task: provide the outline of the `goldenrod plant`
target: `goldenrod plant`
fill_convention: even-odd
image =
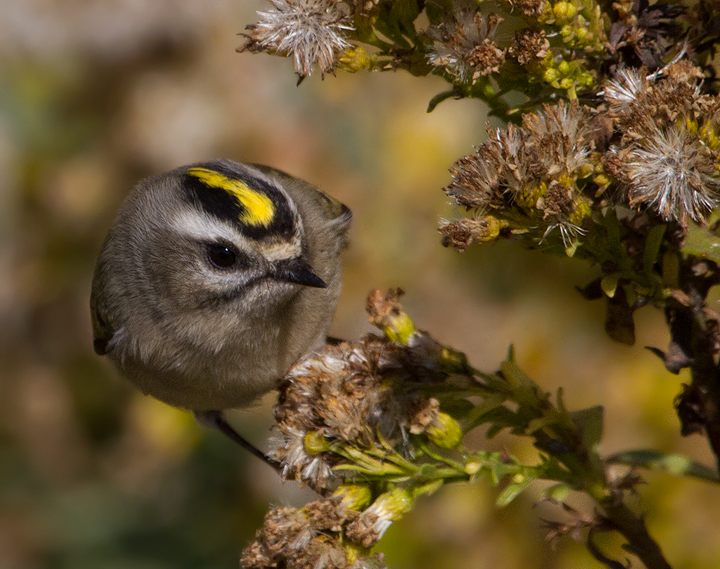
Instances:
[[[715,65],[720,33],[711,23],[720,19],[720,4],[708,0],[671,4],[630,1],[467,0],[269,0],[269,5],[247,29],[241,50],[292,57],[299,82],[314,73],[404,70],[419,78],[433,73],[449,82],[448,88],[429,101],[428,112],[448,99],[471,98],[483,102],[506,127],[489,129],[486,140],[450,167],[451,180],[443,190],[465,214],[440,223],[441,243],[458,251],[505,238],[540,253],[583,259],[597,268],[597,278],[579,290],[587,300],[605,300],[605,331],[614,341],[635,344],[634,311],[648,304],[664,312],[671,339],[668,348],[651,347],[672,374],[689,368],[691,380],[674,401],[683,436],[703,432],[720,462],[720,315],[707,305],[708,291],[720,281],[720,219],[720,103]],[[332,346],[300,362],[285,379],[276,411],[277,433],[273,455],[282,463],[282,475],[314,488],[322,498],[300,509],[273,509],[242,561],[243,567],[381,567],[384,561],[370,550],[392,522],[407,514],[416,499],[450,482],[485,480],[503,487],[497,503],[505,505],[537,478],[551,481],[546,498],[559,503],[575,522],[545,522],[551,539],[569,534],[584,541],[591,556],[609,567],[625,567],[625,560],[609,558],[595,540],[599,533],[619,532],[629,553],[650,569],[671,566],[645,527],[644,516],[626,500],[641,480],[638,468],[657,469],[718,483],[717,471],[679,456],[638,449],[603,457],[599,449],[603,428],[602,407],[568,411],[560,390],[553,398],[518,368],[511,354],[494,375],[472,369],[468,358],[416,329],[399,304],[397,290],[386,294],[375,291],[367,307],[382,335]],[[489,436],[508,428],[513,435],[531,437],[540,454],[540,462],[526,465],[507,455],[463,448],[462,437],[480,424],[489,426]],[[582,492],[594,501],[595,507],[582,513],[564,501],[571,492]]]

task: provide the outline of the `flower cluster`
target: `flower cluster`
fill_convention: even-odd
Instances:
[[[595,109],[575,103],[545,106],[542,112],[524,115],[522,128],[510,125],[507,130],[490,132],[488,141],[473,154],[460,159],[451,170],[453,182],[443,190],[462,206],[475,212],[473,217],[442,223],[443,243],[462,251],[472,243],[516,236],[534,248],[549,239],[557,227],[567,253],[572,253],[593,224],[592,214],[610,205],[623,205],[640,213],[651,212],[665,222],[676,221],[685,227],[689,219],[701,224],[720,201],[720,98],[700,93],[701,72],[688,60],[678,60],[649,77],[644,69],[624,69],[605,85],[602,93],[606,106]]]
[[[447,483],[484,479],[494,485],[503,485],[495,503],[505,507],[537,478],[556,481],[545,493],[552,502],[563,501],[571,490],[588,493],[605,512],[593,515],[597,522],[622,532],[611,520],[613,511],[640,479],[629,477],[617,482],[608,478],[597,450],[603,430],[603,409],[598,406],[570,413],[563,403],[561,389],[555,400],[514,364],[512,351],[497,374],[485,374],[470,367],[464,355],[436,342],[417,329],[398,301],[402,291],[371,292],[367,304],[371,322],[383,331],[383,338],[372,336],[356,344],[342,343],[296,364],[282,388],[277,415],[282,442],[274,455],[282,461],[285,475],[313,486],[323,497],[300,508],[273,508],[242,557],[241,566],[247,569],[285,568],[292,569],[381,569],[385,559],[371,551],[393,523],[409,513],[420,496],[433,493]],[[505,453],[468,450],[461,446],[461,421],[467,430],[488,423],[487,437],[507,428],[512,434],[532,437],[542,456],[536,465],[522,465]],[[597,524],[582,526],[589,540]],[[634,537],[641,520],[634,520]],[[623,510],[621,519],[627,523],[627,510]]]
[[[533,237],[539,243],[557,228],[567,248],[576,235],[583,232],[583,221],[590,213],[590,201],[581,190],[580,183],[593,173],[593,112],[575,103],[568,105],[561,103],[554,106],[545,106],[544,112],[533,115],[525,115],[523,127],[510,126],[507,131],[489,131],[489,140],[477,149],[475,154],[460,159],[451,170],[453,182],[443,190],[461,205],[477,212],[481,217],[470,222],[446,223],[441,230],[447,243],[462,251],[472,242],[493,240],[502,233],[533,232]]]
[[[327,569],[380,569],[385,566],[382,554],[371,555],[368,550],[381,536],[383,532],[374,531],[373,525],[363,521],[369,516],[376,515],[358,511],[367,504],[358,501],[358,497],[364,498],[370,493],[361,486],[340,487],[333,496],[306,504],[303,508],[272,508],[265,518],[264,525],[256,534],[256,539],[243,553],[240,566],[246,569],[262,569],[281,566],[290,569],[307,569],[321,567]],[[394,515],[383,511],[385,517]]]
[[[497,28],[503,20],[494,14],[485,15],[475,8],[465,8],[449,13],[441,24],[429,27],[425,33],[434,43],[428,56],[430,63],[436,67],[440,67],[461,83],[469,82],[474,83],[481,77],[498,72],[505,60],[505,53],[497,44],[494,38]]]
[[[337,466],[358,460],[357,449],[381,457],[396,445],[401,451],[410,451],[408,436],[421,436],[442,448],[453,448],[460,443],[462,432],[456,421],[441,411],[437,400],[424,394],[422,388],[443,382],[449,376],[442,363],[448,356],[446,350],[427,335],[413,329],[407,345],[371,335],[359,342],[328,346],[295,366],[281,384],[279,403],[276,409],[277,432],[273,442],[273,456],[281,463],[283,476],[308,485],[318,492],[326,493],[342,482],[344,471]],[[379,326],[392,319],[392,307],[398,295],[392,292],[390,298],[376,298],[378,309],[374,314]],[[364,459],[373,462],[372,455]]]
[[[276,412],[278,434],[273,455],[281,464],[282,477],[307,484],[324,497],[301,508],[275,508],[266,515],[264,527],[257,532],[255,541],[244,551],[241,567],[261,569],[265,567],[367,569],[383,567],[383,557],[369,552],[393,523],[411,510],[416,497],[438,487],[445,476],[472,478],[483,467],[474,460],[470,469],[459,463],[447,472],[411,462],[422,454],[437,456],[426,446],[431,443],[441,450],[459,447],[463,433],[458,421],[440,409],[439,400],[424,393],[424,388],[437,388],[450,377],[471,373],[464,359],[417,330],[399,305],[400,289],[385,294],[374,290],[367,302],[372,322],[384,331],[384,337],[370,336],[359,342],[329,346],[297,364],[283,382]],[[498,457],[492,457],[491,464],[499,463]]]

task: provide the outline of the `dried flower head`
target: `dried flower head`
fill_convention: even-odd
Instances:
[[[442,235],[442,244],[446,247],[452,246],[456,251],[461,252],[465,251],[471,244],[491,241],[497,239],[500,235],[501,230],[508,226],[492,215],[487,215],[480,219],[462,218],[453,222],[447,221],[441,222],[439,230]]]
[[[379,4],[379,0],[343,0],[352,7],[353,13],[357,15],[365,18],[369,17],[376,11]]]
[[[539,18],[543,13],[546,3],[549,4],[543,0],[505,0],[510,4],[513,9],[517,10],[524,15],[530,17]]]
[[[529,63],[539,61],[545,58],[549,54],[550,45],[543,30],[538,30],[527,28],[516,32],[514,41],[509,49],[509,53],[516,58],[521,65],[525,65]]]
[[[646,78],[646,74],[644,69],[625,68],[618,72],[614,79],[605,84],[603,96],[610,105],[609,110],[614,114],[618,114],[624,112],[640,98],[646,92],[648,85]]]
[[[485,15],[473,8],[463,8],[449,14],[441,24],[429,27],[425,34],[436,43],[427,57],[434,67],[443,67],[448,73],[464,83],[470,80],[473,84],[479,78],[499,71],[505,59],[505,54],[494,40],[495,32],[502,19],[494,14]]]
[[[338,0],[267,0],[272,4],[274,9],[264,12],[258,12],[261,18],[258,23],[247,26],[248,34],[243,34],[248,40],[238,51],[248,50],[254,53],[264,52],[293,56],[295,69],[301,78],[311,75],[313,67],[317,63],[322,74],[334,71],[337,55],[351,46],[346,39],[346,32],[353,30],[348,6]]]
[[[718,151],[720,144],[718,137],[718,113],[720,106],[719,98],[700,94],[700,86],[703,76],[699,69],[687,59],[679,59],[646,78],[644,69],[624,69],[605,86],[604,98],[610,103],[609,113],[619,137],[619,142],[606,153],[603,159],[604,170],[620,183],[630,207],[646,207],[655,211],[664,221],[677,220],[684,224],[689,218],[702,223],[706,214],[718,204],[720,185],[718,169]]]
[[[681,120],[696,119],[715,111],[710,108],[717,108],[717,102],[714,98],[700,95],[701,72],[688,60],[681,60],[666,67],[650,76],[646,77],[644,68],[636,69],[626,68],[619,72],[616,77],[605,85],[604,96],[609,103],[609,115],[624,138],[634,138],[641,137],[658,129],[664,129]]]
[[[708,211],[717,206],[720,195],[720,174],[717,169],[719,154],[710,149],[697,134],[690,133],[684,125],[675,125],[664,129],[657,129],[629,145],[611,152],[606,159],[607,168],[614,177],[622,182],[627,190],[628,201],[631,207],[645,206],[655,211],[665,220],[678,220],[684,223],[688,217],[701,223]]]

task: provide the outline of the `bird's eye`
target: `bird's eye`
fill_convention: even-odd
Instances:
[[[215,267],[219,269],[226,269],[232,267],[235,263],[237,259],[237,254],[232,248],[225,245],[217,244],[212,244],[207,246],[207,255],[210,263]]]

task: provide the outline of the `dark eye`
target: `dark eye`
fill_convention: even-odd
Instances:
[[[237,258],[236,252],[230,247],[218,244],[212,244],[207,246],[207,253],[210,263],[215,267],[219,269],[225,269],[234,265]]]

